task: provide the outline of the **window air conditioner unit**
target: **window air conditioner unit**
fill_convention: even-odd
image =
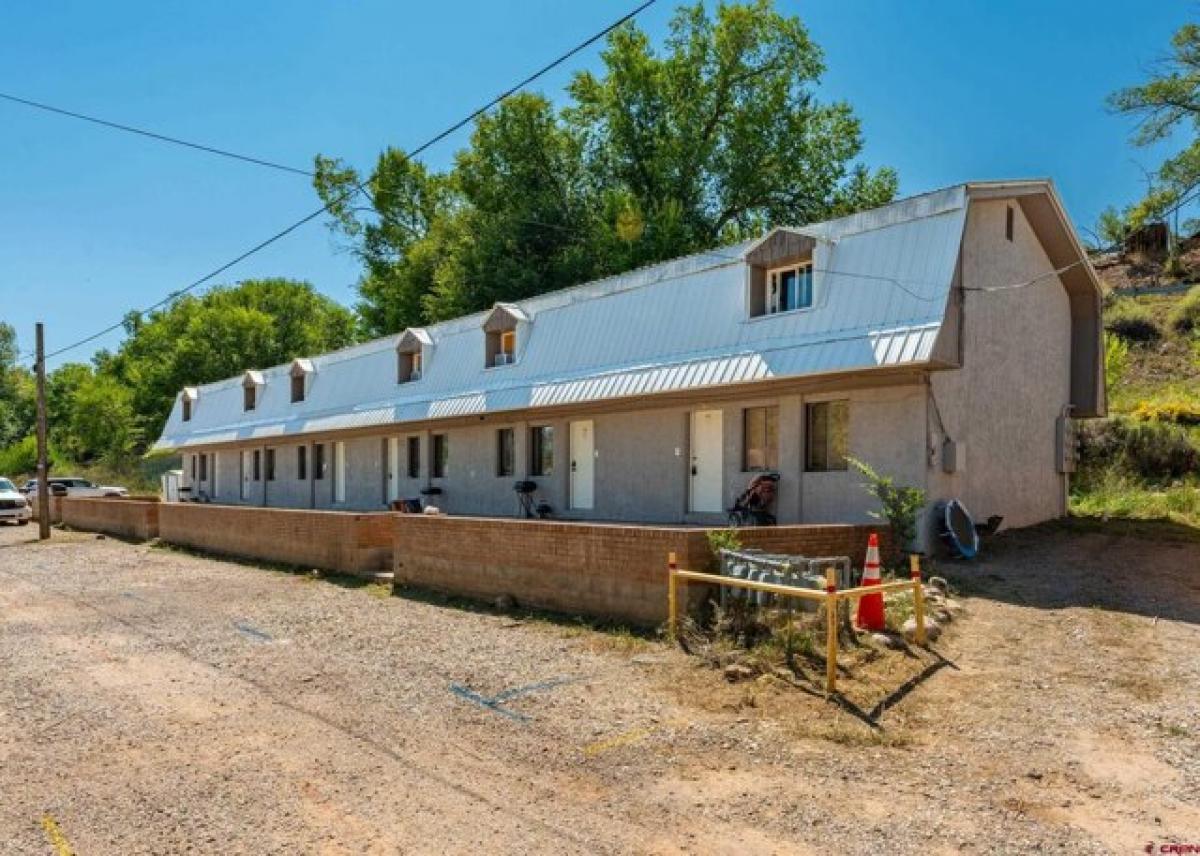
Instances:
[[[494,358],[494,365],[497,366],[510,365],[513,361],[513,355],[499,351]]]

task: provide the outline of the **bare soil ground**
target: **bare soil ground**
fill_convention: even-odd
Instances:
[[[1140,852],[1148,842],[1200,842],[1200,543],[1164,528],[1139,537],[1053,528],[1001,536],[979,564],[943,566],[968,610],[930,654],[899,669],[857,676],[842,707],[772,678],[734,685],[667,644],[536,617],[520,619],[413,596],[381,596],[379,591],[79,534],[58,533],[50,544],[32,543],[32,529],[0,529],[0,853],[166,853],[763,853]]]

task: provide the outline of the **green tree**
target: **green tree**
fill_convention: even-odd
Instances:
[[[69,451],[74,459],[82,462],[97,460],[119,471],[131,466],[143,439],[134,405],[134,393],[130,388],[111,376],[90,374],[74,390],[70,412],[65,425],[71,447],[61,451]]]
[[[259,368],[346,346],[355,340],[355,318],[347,309],[315,292],[311,284],[283,279],[250,280],[233,287],[217,287],[199,297],[186,296],[144,318],[129,318],[126,323],[127,337],[115,354],[98,353],[96,377],[113,380],[129,392],[136,436],[152,440],[159,432],[182,386],[217,381],[249,368]],[[99,380],[83,388],[89,391],[111,389]]]
[[[72,420],[76,410],[78,394],[81,388],[93,382],[95,376],[92,366],[81,363],[66,363],[47,375],[46,383],[47,415],[51,444],[58,453],[74,460],[87,460],[99,454],[98,450],[90,448],[72,432]]]
[[[1186,23],[1172,37],[1172,54],[1156,67],[1156,71],[1145,83],[1119,90],[1110,96],[1109,104],[1115,111],[1139,117],[1139,122],[1132,141],[1138,146],[1151,146],[1169,139],[1182,127],[1189,128],[1191,140],[1183,150],[1165,160],[1155,172],[1156,185],[1145,197],[1126,212],[1125,220],[1133,227],[1161,218],[1200,187],[1200,116],[1200,25]]]
[[[14,328],[9,324],[0,321],[0,449],[13,444],[25,437],[33,428],[35,416],[35,386],[31,372],[18,364],[19,354],[18,341]]]
[[[366,331],[376,335],[485,308],[497,299],[525,297],[735,240],[781,223],[804,223],[882,204],[893,198],[898,184],[892,170],[871,171],[854,161],[862,149],[861,126],[846,103],[821,104],[813,92],[823,68],[821,53],[798,19],[779,15],[768,0],[721,5],[710,15],[701,4],[678,9],[661,55],[638,28],[628,24],[609,35],[601,74],[579,73],[568,89],[573,102],[557,112],[542,95],[519,94],[476,122],[471,139],[447,173],[435,174],[391,148],[381,156],[369,181],[339,162],[318,157],[315,187],[333,214],[332,226],[364,261],[358,309]]]
[[[662,55],[655,51],[645,34],[633,27],[622,28],[609,37],[602,76],[581,72],[569,88],[576,104],[566,114],[587,141],[588,165],[603,187],[627,191],[645,220],[647,251],[652,259],[701,249],[781,223],[803,223],[891,200],[896,190],[896,176],[890,169],[872,173],[851,164],[862,148],[861,126],[847,103],[821,104],[813,91],[824,69],[822,55],[798,18],[779,15],[768,0],[745,4],[720,4],[713,18],[701,3],[677,10]]]

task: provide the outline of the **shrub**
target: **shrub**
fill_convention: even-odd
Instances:
[[[1196,470],[1200,462],[1200,453],[1192,444],[1185,430],[1176,426],[1160,422],[1136,422],[1119,419],[1084,421],[1081,433],[1081,469],[1085,478],[1107,472],[1113,467],[1149,481],[1162,481],[1180,477]]]
[[[1200,330],[1200,286],[1191,288],[1173,310],[1169,317],[1170,326],[1179,334],[1186,335]]]
[[[1128,370],[1130,362],[1129,345],[1125,340],[1116,335],[1109,334],[1104,336],[1105,354],[1105,376],[1107,385],[1110,390],[1119,386]]]
[[[1110,332],[1128,341],[1146,344],[1158,341],[1162,336],[1162,332],[1158,324],[1146,309],[1129,299],[1119,299],[1106,308],[1104,314],[1105,328]]]
[[[1154,422],[1165,422],[1188,426],[1200,426],[1200,401],[1190,401],[1182,399],[1173,399],[1159,402],[1140,402],[1133,412],[1133,416],[1141,421]]]
[[[720,550],[724,549],[737,551],[741,549],[743,545],[735,529],[713,529],[706,533],[708,544],[713,557],[713,565],[715,570],[719,570],[721,562]]]
[[[926,495],[923,489],[897,485],[892,477],[879,475],[869,464],[848,456],[847,461],[866,478],[865,489],[879,501],[883,508],[882,516],[891,526],[897,548],[901,550],[911,549],[917,535],[917,518],[925,506]]]
[[[35,436],[30,435],[6,448],[0,450],[0,476],[7,476],[15,479],[20,476],[30,475],[35,471],[37,464],[37,445]]]

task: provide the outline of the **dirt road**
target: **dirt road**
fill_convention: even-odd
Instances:
[[[1153,540],[1047,531],[1002,537],[983,563],[946,569],[963,592],[968,614],[936,646],[946,660],[869,725],[816,697],[772,682],[734,685],[665,644],[535,618],[521,619],[446,604],[79,534],[58,533],[49,545],[32,544],[30,529],[0,528],[0,853],[55,853],[56,844],[83,854],[178,853],[720,853],[1141,852],[1147,842],[1200,842],[1200,545],[1157,534]]]

